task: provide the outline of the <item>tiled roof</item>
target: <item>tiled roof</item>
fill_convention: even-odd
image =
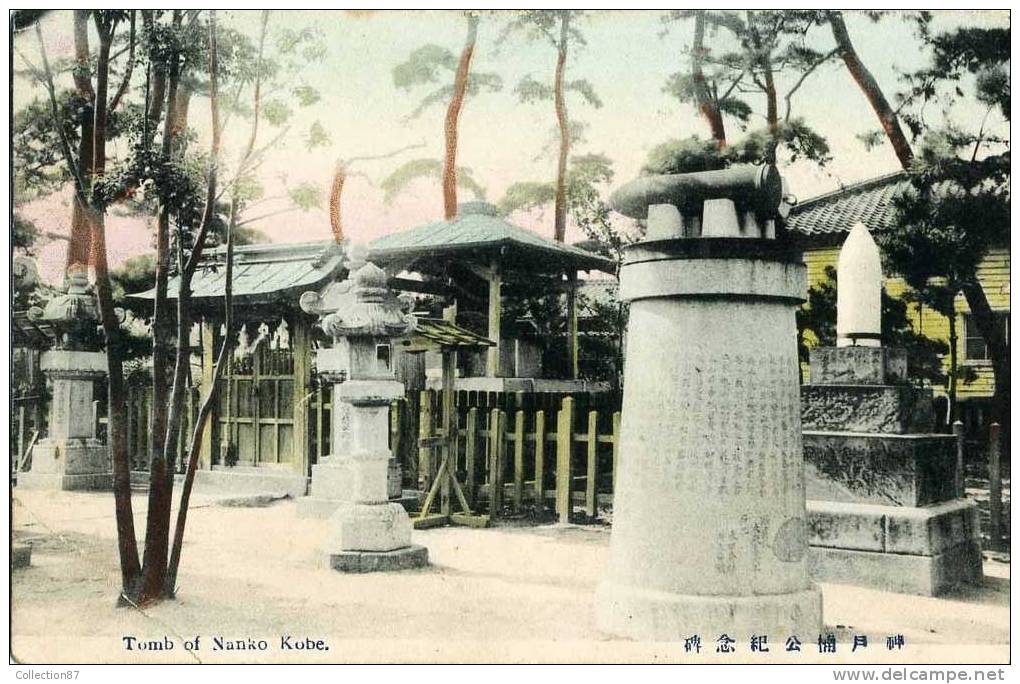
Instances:
[[[234,296],[243,299],[275,298],[278,293],[285,292],[299,293],[318,286],[335,277],[343,263],[342,253],[332,247],[332,241],[320,241],[308,243],[247,245],[235,248],[232,290]],[[226,272],[224,260],[225,248],[217,248],[206,252],[192,280],[193,298],[222,297]],[[168,281],[168,297],[173,298],[178,294],[179,279],[175,276]],[[154,299],[155,289],[129,296],[141,299]]]
[[[471,348],[495,346],[494,342],[443,319],[427,318],[417,318],[414,334],[443,347],[452,348]]]
[[[507,247],[538,256],[544,256],[583,269],[613,270],[614,263],[610,260],[577,247],[549,240],[532,231],[513,225],[502,218],[494,206],[485,202],[468,202],[461,205],[458,217],[450,221],[439,221],[396,232],[373,240],[368,244],[369,258],[378,263],[384,263],[390,258],[449,255],[471,249],[483,249]]]
[[[910,183],[905,172],[900,171],[848,186],[801,202],[792,208],[787,227],[794,232],[806,237],[836,235],[848,232],[856,223],[861,222],[873,233],[890,228],[894,219],[893,197],[909,187]]]

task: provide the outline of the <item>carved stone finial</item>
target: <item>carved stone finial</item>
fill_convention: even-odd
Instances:
[[[28,313],[30,318],[50,323],[58,333],[56,345],[57,349],[74,350],[92,350],[98,347],[97,327],[99,320],[98,304],[92,288],[88,282],[87,270],[83,267],[73,267],[68,269],[65,281],[65,294],[53,297],[42,308],[34,307]]]
[[[405,335],[415,328],[415,317],[407,313],[395,293],[386,286],[386,273],[370,261],[357,270],[352,277],[352,294],[332,313],[323,318],[320,325],[324,331],[334,337],[382,336],[387,337]]]

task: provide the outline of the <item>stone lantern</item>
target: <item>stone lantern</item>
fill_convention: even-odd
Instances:
[[[307,293],[300,298],[303,310],[321,315],[319,326],[334,340],[334,347],[317,351],[317,371],[334,382],[334,401],[345,404],[350,426],[343,441],[344,451],[332,454],[329,465],[342,485],[337,493],[340,503],[330,519],[330,532],[322,548],[329,567],[343,572],[360,572],[418,567],[427,563],[427,549],[411,544],[411,524],[404,507],[389,500],[387,481],[391,453],[388,444],[390,403],[403,395],[403,385],[396,380],[393,364],[393,339],[409,334],[415,327],[415,319],[387,285],[385,271],[371,263],[352,264],[352,277],[325,294]]]
[[[94,382],[107,373],[106,355],[98,350],[98,306],[84,268],[68,270],[66,292],[50,300],[43,308],[35,307],[29,310],[29,318],[50,324],[56,332],[56,342],[53,349],[42,353],[39,367],[52,385],[49,418],[48,435],[34,446],[30,471],[19,475],[19,488],[85,489],[100,489],[112,486],[112,468],[107,448],[96,436],[93,408]]]

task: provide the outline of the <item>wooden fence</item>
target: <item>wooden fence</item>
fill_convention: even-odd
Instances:
[[[455,404],[456,429],[453,442],[454,468],[472,510],[487,509],[491,517],[532,513],[542,515],[550,503],[561,521],[568,522],[575,505],[580,504],[587,519],[597,518],[600,508],[611,505],[619,457],[620,412],[617,396],[584,395],[579,397],[550,393],[491,393],[457,392]],[[441,460],[440,399],[437,391],[419,391],[395,403],[391,415],[391,447],[405,469],[405,479],[421,490],[429,490]],[[407,439],[412,425],[417,428],[418,440]]]

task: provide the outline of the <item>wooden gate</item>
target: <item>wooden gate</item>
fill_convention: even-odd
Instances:
[[[268,466],[291,465],[294,457],[294,353],[290,346],[284,322],[273,332],[264,322],[253,345],[247,346],[247,326],[242,327],[237,348],[231,361],[220,398],[219,425],[221,463],[228,465]]]

